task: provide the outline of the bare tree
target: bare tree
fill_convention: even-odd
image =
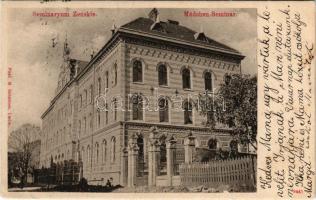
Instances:
[[[34,136],[39,133],[35,131],[37,130],[35,129],[31,129],[27,131],[25,131],[17,130],[10,133],[8,141],[9,150],[15,153],[17,158],[12,161],[15,163],[8,163],[15,166],[13,167],[19,170],[21,178],[21,186],[23,187],[27,180],[27,177],[28,171],[32,166],[31,167],[32,154],[34,150],[36,147],[34,144]]]

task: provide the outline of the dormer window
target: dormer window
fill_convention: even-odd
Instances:
[[[201,25],[200,30],[200,31],[194,34],[194,38],[197,40],[205,42],[208,42],[208,39],[205,34],[203,30],[203,28]]]
[[[206,36],[203,32],[198,32],[200,33],[197,33],[194,35],[195,39],[200,41],[207,42],[208,42],[208,38]]]
[[[151,30],[162,32],[166,33],[166,31],[162,25],[161,22],[157,22],[159,23],[155,22],[151,27]]]

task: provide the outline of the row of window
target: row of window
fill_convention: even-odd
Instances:
[[[87,119],[88,118],[84,116],[82,119],[82,122],[80,119],[78,122],[78,132],[79,136],[82,134],[84,134],[89,130],[91,131],[92,130],[93,122],[92,114],[90,112],[89,117],[89,119]],[[101,111],[98,109],[97,108],[96,115],[96,128],[100,128],[101,126]],[[117,101],[115,98],[113,102],[114,107],[113,116],[114,121],[117,121],[118,114],[117,113]],[[108,124],[109,122],[109,114],[108,110],[106,110],[104,111],[105,115],[105,124]],[[87,127],[88,120],[89,120],[89,129]]]
[[[63,129],[61,129],[54,134],[53,133],[53,137],[45,139],[47,140],[44,141],[46,141],[45,148],[48,149],[52,146],[56,146],[62,143],[62,141],[68,141],[69,137],[70,139],[71,131],[71,124],[69,124],[67,130],[65,126]]]
[[[86,89],[83,90],[83,94],[80,94],[79,97],[79,108],[81,108],[85,106],[89,103],[92,103],[93,99],[93,87],[94,86],[90,85],[89,90],[89,96],[88,94],[88,90]],[[100,76],[97,80],[97,93],[99,97],[102,93],[102,79]],[[113,85],[114,87],[117,83],[118,78],[117,65],[115,64],[113,68],[114,72]],[[105,73],[105,88],[109,88],[109,73],[107,70]]]
[[[138,95],[133,97],[138,97],[132,99],[132,120],[144,120],[144,102],[141,96]],[[170,112],[170,104],[167,98],[161,98],[158,103],[159,108],[158,113],[159,111],[159,122],[169,122],[170,120],[170,116],[169,118]],[[193,122],[193,107],[191,102],[189,101],[184,101],[183,106],[184,124],[192,124]],[[89,129],[87,127],[88,119],[84,116],[78,123],[78,131],[79,135],[84,134],[88,131],[87,130],[92,130],[92,122],[93,124],[91,112],[89,118]],[[101,111],[97,109],[96,116],[96,124],[97,128],[101,128]],[[115,99],[113,104],[115,108],[113,109],[114,121],[118,120],[117,119],[117,100]],[[108,124],[108,120],[109,116],[108,114],[108,110],[106,110],[102,112],[106,113],[105,114],[105,124]]]
[[[143,104],[144,104],[143,100],[141,96],[138,96],[138,98],[134,98],[132,102],[132,119],[135,120],[143,120]],[[170,118],[169,117],[170,112],[169,111],[169,102],[167,98],[161,98],[158,103],[159,109],[159,122],[169,122]],[[191,102],[189,101],[184,101],[183,104],[183,110],[184,124],[193,124],[193,107]]]
[[[92,162],[96,164],[100,163],[105,164],[108,160],[108,151],[110,155],[110,163],[115,163],[116,159],[116,138],[113,136],[110,141],[110,145],[107,144],[107,140],[104,139],[101,144],[101,146],[97,141],[94,145],[94,157],[93,162],[91,157],[92,153],[92,150],[89,144],[86,148],[86,150],[83,146],[81,149],[80,156],[83,161],[88,164],[92,161]]]
[[[52,159],[53,157],[53,161],[56,162],[60,161],[69,160],[70,158],[70,151],[68,150],[66,155],[65,157],[64,153],[57,155],[59,156],[55,155],[55,157],[51,156]],[[49,158],[48,161],[50,161]]]
[[[144,70],[142,62],[139,60],[135,60],[133,63],[133,82],[137,83],[138,82],[143,82],[143,70]],[[161,63],[158,67],[158,84],[161,86],[168,86],[169,81],[168,78],[168,70],[166,65]],[[191,70],[188,68],[184,68],[181,70],[182,78],[182,85],[183,89],[191,89],[192,86],[191,81]],[[212,78],[212,73],[210,72],[205,72],[204,74],[205,90],[207,90],[212,91],[213,87]]]

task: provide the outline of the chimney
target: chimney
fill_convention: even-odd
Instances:
[[[114,33],[115,33],[117,28],[114,22],[111,29],[112,35],[114,35]]]
[[[93,50],[90,56],[91,61],[92,60],[94,56],[94,52],[95,53]]]
[[[159,14],[158,10],[155,8],[154,8],[149,12],[148,17],[150,19],[154,22],[156,22],[158,14]]]

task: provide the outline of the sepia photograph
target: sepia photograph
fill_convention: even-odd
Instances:
[[[213,193],[257,193],[257,73],[257,8],[109,8],[7,8],[7,33],[8,91],[9,97],[7,171],[9,192],[92,192],[145,193],[153,192],[182,193],[204,192]]]

